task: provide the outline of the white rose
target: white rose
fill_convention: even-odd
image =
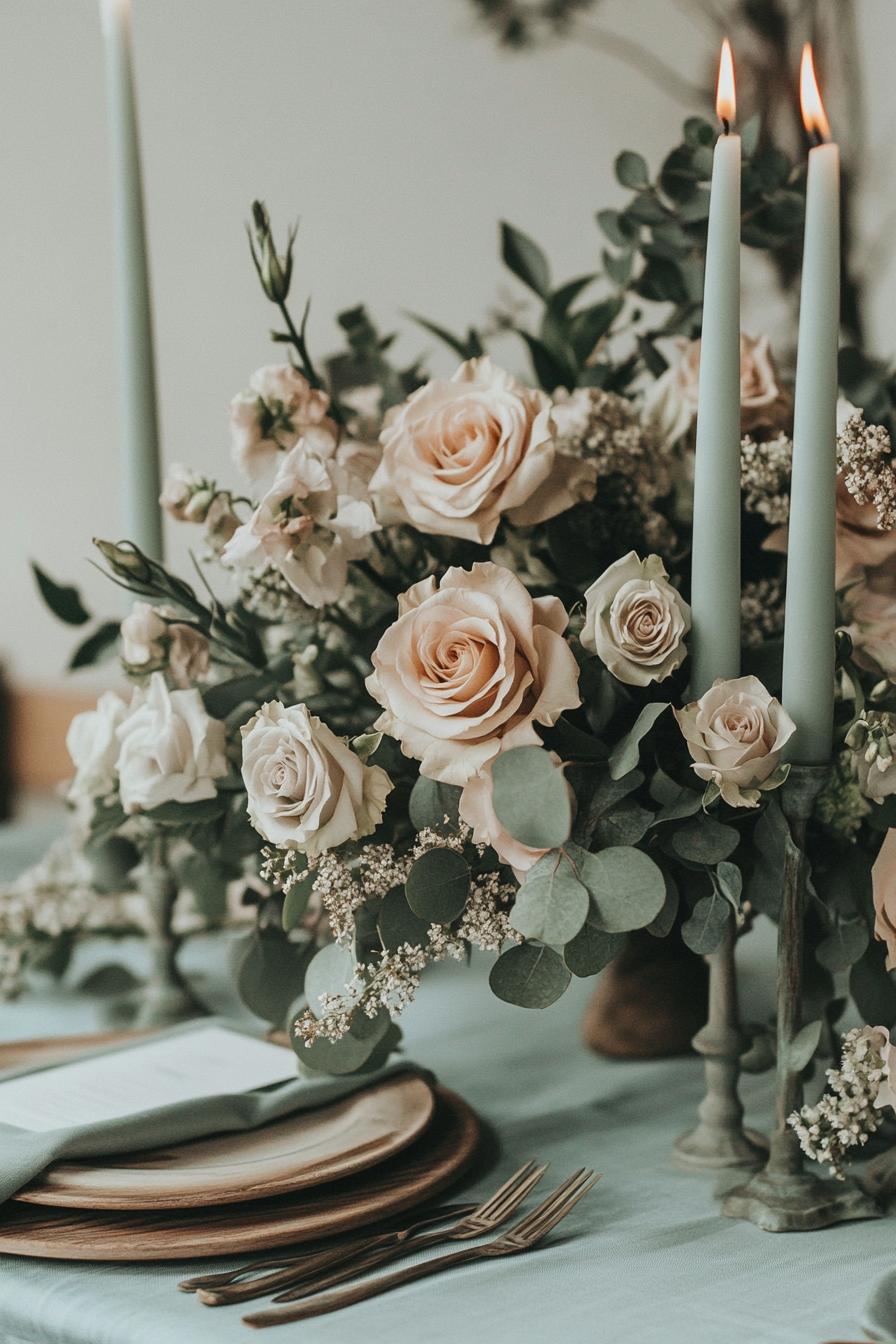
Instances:
[[[733,806],[757,806],[761,790],[782,781],[777,772],[783,748],[795,730],[795,724],[781,705],[754,675],[728,680],[719,680],[698,700],[674,712],[694,762],[693,769],[700,779],[716,784],[724,801]]]
[[[242,773],[248,796],[248,813],[253,826],[265,840],[280,847],[301,850],[313,857],[373,831],[381,819],[392,784],[387,774],[380,767],[364,765],[350,747],[302,704],[287,707],[276,701],[264,705],[242,728]]]
[[[120,631],[122,660],[128,665],[139,668],[151,664],[161,667],[165,660],[165,641],[168,629],[167,623],[158,610],[147,602],[135,601],[130,613],[121,623]]]
[[[66,739],[66,746],[76,770],[68,795],[73,802],[82,802],[106,795],[114,789],[116,760],[119,752],[117,729],[127,712],[127,703],[114,692],[108,691],[100,695],[95,709],[78,714],[71,720]]]
[[[117,729],[120,748],[117,763],[120,799],[126,813],[152,809],[166,802],[186,804],[216,797],[215,780],[227,773],[225,724],[207,715],[199,692],[195,689],[169,691],[162,673],[153,673],[147,690],[136,692],[127,716]]]
[[[597,655],[612,674],[626,684],[644,686],[664,680],[680,666],[687,654],[685,638],[691,627],[690,609],[669,581],[661,559],[653,554],[642,561],[633,550],[609,567],[586,591],[586,617],[581,636],[582,646]]]
[[[423,532],[490,544],[503,514],[519,526],[543,522],[595,493],[595,465],[555,451],[550,399],[543,393],[525,386],[484,357],[465,361],[450,380],[435,379],[413,393],[405,403],[389,413],[381,437],[383,456],[371,482],[382,521],[407,521]]]

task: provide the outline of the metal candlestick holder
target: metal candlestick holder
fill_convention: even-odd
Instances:
[[[828,777],[828,766],[794,765],[782,790],[782,806],[789,823],[793,843],[787,846],[782,881],[782,901],[778,931],[777,974],[777,1072],[775,1124],[767,1164],[746,1183],[730,1192],[722,1202],[722,1212],[729,1217],[750,1220],[767,1231],[794,1231],[818,1229],[838,1222],[880,1216],[878,1206],[852,1181],[826,1180],[804,1170],[804,1159],[797,1135],[787,1123],[788,1117],[803,1104],[801,1070],[790,1067],[791,1046],[801,1026],[804,917],[806,894],[806,828],[816,798]]]
[[[739,1022],[735,954],[736,933],[733,919],[729,919],[722,943],[707,959],[709,967],[709,1008],[707,1022],[693,1039],[694,1049],[703,1056],[705,1063],[706,1093],[698,1108],[698,1124],[679,1137],[674,1145],[673,1161],[683,1168],[711,1170],[760,1166],[765,1159],[767,1147],[762,1136],[743,1127],[743,1107],[737,1090],[744,1042]]]
[[[177,885],[168,861],[167,840],[156,833],[143,842],[139,878],[139,890],[144,899],[149,922],[147,939],[150,951],[151,965],[149,977],[139,992],[139,1002],[134,1023],[137,1028],[159,1027],[174,1024],[206,1011],[195,997],[177,965],[177,954],[181,940],[172,930],[172,917],[177,894]]]

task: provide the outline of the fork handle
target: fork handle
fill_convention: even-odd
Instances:
[[[303,1298],[326,1290],[350,1279],[392,1263],[406,1255],[448,1243],[455,1239],[447,1232],[436,1231],[416,1238],[410,1242],[403,1242],[380,1249],[374,1247],[359,1260],[355,1258],[339,1264],[323,1276],[309,1283],[300,1283],[279,1294],[273,1300],[277,1302],[288,1302]]]
[[[353,1264],[357,1256],[363,1256],[376,1250],[384,1244],[390,1245],[392,1234],[382,1234],[358,1242],[347,1248],[337,1248],[304,1258],[297,1263],[295,1258],[280,1269],[256,1276],[244,1282],[225,1284],[219,1287],[199,1288],[196,1293],[197,1299],[207,1306],[229,1305],[268,1295],[278,1289],[289,1288],[307,1278],[334,1265],[340,1265],[349,1259]]]
[[[293,1306],[265,1309],[242,1317],[243,1323],[254,1328],[260,1328],[298,1321],[334,1311],[369,1299],[398,1287],[453,1267],[471,1262],[483,1257],[488,1248],[480,1246],[469,1246],[431,1260],[415,1264],[376,1279],[352,1285],[339,1291],[315,1295]]]

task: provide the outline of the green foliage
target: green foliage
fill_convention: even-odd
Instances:
[[[244,940],[238,954],[236,982],[240,997],[251,1011],[277,1028],[284,1028],[291,1007],[301,991],[311,949],[309,944],[293,944],[277,931],[257,929]]]
[[[304,995],[308,1006],[312,1013],[319,1014],[321,997],[327,995],[343,997],[347,986],[354,976],[355,960],[351,950],[337,943],[329,943],[320,948],[309,961],[304,978]],[[294,988],[290,1001],[295,999],[296,993]]]
[[[868,928],[863,918],[845,919],[836,918],[831,932],[815,947],[815,954],[819,964],[832,973],[846,971],[864,955],[870,941]]]
[[[85,845],[84,853],[90,864],[92,884],[97,891],[109,893],[119,892],[127,888],[130,873],[139,861],[139,854],[131,841],[119,835],[111,834],[104,839],[94,840]]]
[[[681,931],[682,938],[688,947],[697,954],[706,955],[715,951],[719,945],[725,932],[732,914],[729,904],[714,891],[711,895],[702,897],[697,901],[689,918],[683,925]]]
[[[573,844],[569,849],[580,879],[592,897],[595,924],[606,932],[619,933],[645,927],[657,917],[665,904],[666,888],[662,870],[650,856],[641,850],[628,846],[614,846],[592,854]]]
[[[626,945],[626,934],[609,933],[599,926],[596,910],[589,903],[589,909],[583,926],[573,939],[564,947],[563,954],[566,965],[576,978],[586,978],[596,974],[610,964]]]
[[[446,827],[453,831],[457,829],[459,823],[458,808],[461,790],[458,786],[437,782],[420,774],[415,782],[410,795],[409,812],[411,823],[417,831],[429,828],[439,830]]]
[[[97,663],[112,651],[119,637],[120,626],[119,622],[104,622],[76,647],[69,660],[68,670],[73,671]]]
[[[296,1038],[291,1039],[303,1072],[331,1074],[341,1076],[365,1070],[366,1065],[379,1066],[397,1041],[397,1031],[385,1009],[380,1009],[374,1018],[369,1018],[362,1012],[355,1012],[348,1033],[334,1043],[321,1036],[309,1046]]]
[[[42,598],[53,614],[64,623],[77,626],[87,623],[90,619],[90,614],[83,604],[79,591],[73,586],[60,584],[54,580],[33,561],[31,567]]]
[[[494,809],[497,817],[515,839],[532,848],[547,849],[559,848],[568,839],[572,821],[572,811],[569,786],[562,770],[554,764],[548,752],[539,747],[519,747],[498,755],[492,767]]]
[[[378,930],[382,945],[388,951],[394,951],[406,943],[412,946],[425,946],[428,940],[429,921],[421,918],[411,909],[404,891],[401,887],[394,887],[384,898],[378,916]]]
[[[597,849],[615,845],[634,845],[641,841],[654,821],[654,813],[641,806],[633,797],[627,797],[617,807],[607,812],[597,820],[593,833],[593,843]]]
[[[568,854],[554,851],[544,856],[533,866],[519,890],[510,918],[511,926],[528,939],[536,939],[555,946],[567,943],[577,935],[584,923],[589,911],[589,893],[579,878]]]
[[[885,952],[883,943],[871,941],[862,956],[852,967],[849,979],[849,990],[864,1022],[882,1025],[889,1029],[896,1026],[896,975],[887,971],[885,964]]]
[[[646,927],[648,932],[657,937],[666,937],[671,932],[678,914],[680,903],[680,895],[675,881],[667,871],[663,870],[666,892],[664,904],[658,915]]]
[[[740,836],[738,830],[703,814],[672,833],[671,846],[676,856],[691,863],[706,865],[714,865],[729,857],[739,842]]]
[[[224,861],[216,854],[200,853],[194,850],[179,860],[176,870],[178,879],[182,887],[190,892],[198,910],[208,920],[218,920],[224,917],[227,911],[227,884],[240,875],[240,869]]]
[[[821,1020],[815,1020],[803,1026],[789,1044],[787,1054],[787,1065],[792,1072],[801,1072],[811,1061],[818,1046],[823,1025]]]
[[[621,779],[638,765],[642,741],[650,732],[660,717],[669,706],[668,702],[648,704],[642,708],[633,726],[617,744],[611,752],[609,760],[609,773],[613,780]]]
[[[282,912],[282,928],[287,932],[295,928],[299,927],[307,909],[312,893],[315,875],[311,872],[306,872],[296,881],[290,887],[284,898]]]
[[[496,997],[517,1006],[535,1009],[547,1008],[562,995],[570,983],[571,973],[563,959],[555,949],[537,943],[525,943],[506,949],[492,966],[488,982]]]
[[[550,297],[550,273],[548,261],[542,249],[527,235],[506,222],[502,222],[500,227],[501,233],[501,253],[503,261],[514,274],[538,296],[546,300]]]
[[[405,884],[405,892],[410,909],[418,918],[429,923],[449,924],[463,912],[470,890],[470,868],[464,857],[455,850],[439,847],[424,852],[412,865]]]

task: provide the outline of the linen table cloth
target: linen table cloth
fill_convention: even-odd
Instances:
[[[535,1344],[550,1339],[562,1344],[805,1344],[861,1339],[862,1309],[875,1281],[896,1262],[896,1222],[886,1219],[802,1234],[774,1235],[719,1215],[711,1177],[677,1171],[669,1160],[672,1141],[691,1122],[702,1091],[702,1063],[696,1059],[640,1063],[610,1062],[595,1057],[580,1043],[579,1022],[594,981],[576,982],[562,1000],[546,1012],[518,1010],[495,1000],[486,985],[487,957],[467,968],[453,963],[435,968],[404,1020],[407,1053],[464,1096],[499,1133],[500,1165],[467,1186],[469,1195],[483,1197],[529,1156],[551,1161],[544,1193],[579,1165],[594,1166],[605,1177],[542,1247],[524,1256],[455,1270],[334,1315],[276,1328],[271,1344],[349,1344],[384,1339],[393,1344]],[[232,1266],[248,1259],[122,1265],[92,1265],[0,1256],[0,1340],[7,1344],[245,1344],[251,1337],[238,1306],[207,1309],[175,1287],[185,1275]],[[91,944],[81,948],[64,983],[0,1007],[0,1040],[78,1032],[110,1026],[107,1006],[71,988],[88,970],[125,953],[137,971],[146,951],[135,942],[124,948]],[[759,1021],[769,1013],[773,973],[773,930],[761,920],[740,949],[745,1017]],[[182,951],[183,964],[216,1012],[234,1013],[220,938],[193,939]],[[771,1077],[744,1077],[742,1090],[750,1122],[767,1127],[771,1116]]]

